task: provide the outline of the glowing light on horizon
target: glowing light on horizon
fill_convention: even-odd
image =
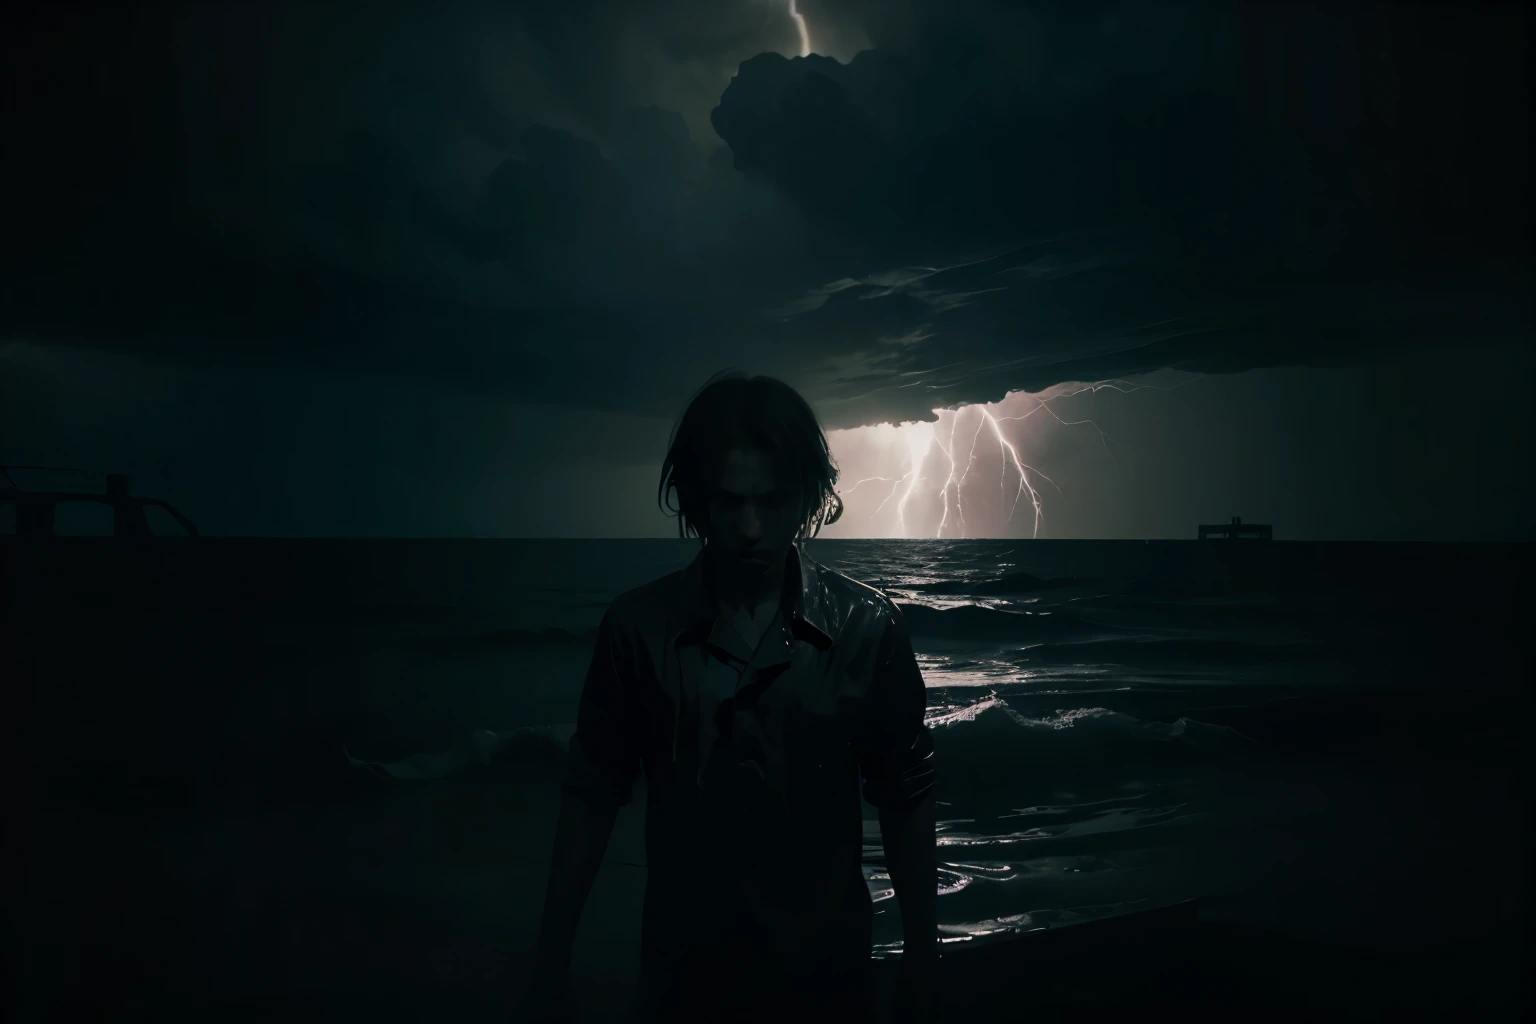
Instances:
[[[1089,427],[1098,433],[1112,462],[1111,439],[1091,418],[1063,418],[1052,403],[1107,389],[1122,393],[1173,388],[1121,380],[1108,380],[1060,385],[1035,394],[1011,392],[1000,402],[933,410],[938,421],[889,424],[828,432],[838,461],[859,462],[860,468],[885,469],[885,475],[867,475],[838,490],[845,500],[867,484],[889,484],[889,488],[871,512],[849,509],[844,528],[875,521],[894,500],[896,537],[916,538],[921,533],[909,519],[909,506],[919,497],[937,501],[936,523],[930,536],[966,538],[971,528],[966,506],[976,513],[980,495],[966,485],[979,457],[990,449],[1000,463],[998,502],[991,520],[994,530],[1008,527],[1026,498],[1032,515],[1031,537],[1038,537],[1046,514],[1041,485],[1061,490],[1052,478],[1024,458],[1031,435],[1003,425],[1022,423],[1043,412],[1055,427]],[[1022,413],[1003,415],[1023,402],[1029,405]],[[942,459],[938,469],[926,465],[930,458]],[[983,431],[989,435],[990,444],[982,444]]]
[[[795,24],[799,35],[801,47],[799,56],[806,57],[811,56],[811,41],[807,22],[803,14],[798,11],[797,0],[788,0],[788,13]]]

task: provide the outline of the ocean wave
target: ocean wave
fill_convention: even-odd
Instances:
[[[933,730],[944,776],[964,779],[962,790],[994,791],[1030,774],[1026,769],[1049,765],[1051,773],[1034,777],[1060,780],[1066,770],[1087,767],[1124,771],[1146,762],[1151,751],[1174,749],[1194,754],[1239,750],[1251,742],[1234,729],[1181,717],[1172,722],[1146,721],[1101,707],[1062,709],[1038,718],[1021,714],[1000,697],[991,696],[969,704],[932,706],[924,721]],[[348,762],[382,777],[419,780],[441,778],[473,768],[537,761],[561,756],[574,729],[573,723],[499,730],[477,729],[450,750],[418,753],[394,762],[369,761],[344,750]]]
[[[1113,835],[1169,825],[1190,824],[1204,820],[1205,815],[1190,811],[1187,804],[1180,803],[1169,806],[1127,806],[1087,810],[1083,806],[1058,808],[1030,808],[1012,815],[997,815],[999,822],[1012,817],[1027,819],[1010,830],[992,833],[971,831],[955,827],[963,822],[941,822],[936,839],[937,845],[948,856],[962,856],[971,851],[998,854],[1004,852],[997,848]],[[1028,824],[1030,818],[1037,819],[1038,823]]]
[[[1080,805],[1084,800],[1124,794],[1128,786],[1213,770],[1213,764],[1228,764],[1260,752],[1262,747],[1232,728],[1181,716],[1171,721],[1145,720],[1099,706],[1064,708],[1036,718],[1022,714],[995,695],[968,705],[931,707],[927,721],[934,734],[939,798],[980,817],[997,816],[1030,806],[1052,804]]]
[[[969,604],[948,608],[937,608],[921,604],[897,602],[906,628],[910,636],[957,641],[986,641],[1024,643],[1033,639],[1101,635],[1104,631],[1101,626],[1076,615],[1052,610],[1042,611],[989,605]]]
[[[1231,629],[1201,628],[1172,619],[1160,624],[1116,620],[1114,614],[1086,614],[1056,609],[1021,609],[993,605],[969,604],[947,608],[905,603],[899,605],[906,627],[919,650],[931,657],[963,653],[969,662],[1025,667],[1078,665],[1168,669],[1178,667],[1199,675],[1214,666],[1285,664],[1326,657],[1335,653],[1325,646],[1294,641],[1292,631],[1248,629],[1246,636]]]
[[[1075,736],[1090,734],[1142,742],[1240,743],[1245,739],[1232,728],[1180,716],[1172,722],[1145,721],[1124,713],[1100,707],[1062,709],[1043,717],[1029,717],[1016,710],[1002,697],[991,696],[967,705],[938,705],[929,707],[924,723],[939,734],[954,732],[960,742],[969,742],[979,738],[972,730],[980,728],[995,733],[1000,731],[1011,740],[1020,738],[1015,730],[1024,730],[1034,740],[1072,730]]]
[[[1172,637],[1150,635],[1144,636],[1039,643],[1016,652],[1013,661],[1022,665],[1031,663],[1148,666],[1180,663],[1196,667],[1217,663],[1228,664],[1261,664],[1286,663],[1323,658],[1331,653],[1326,647],[1307,643],[1263,643],[1208,636],[1204,637],[1186,636]]]
[[[1076,577],[1043,577],[1024,572],[1016,572],[994,578],[970,581],[941,581],[908,585],[904,589],[920,593],[954,595],[999,596],[1022,595],[1067,588],[1083,585],[1089,581]]]

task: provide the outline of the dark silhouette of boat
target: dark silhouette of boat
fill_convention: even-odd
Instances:
[[[1272,540],[1272,526],[1264,524],[1244,524],[1240,517],[1233,516],[1229,524],[1199,525],[1199,540],[1233,540],[1266,541]]]
[[[165,500],[129,495],[129,478],[122,474],[107,474],[103,491],[25,489],[18,484],[10,471],[81,472],[63,467],[0,465],[0,534],[20,537],[103,536],[125,539],[177,536],[197,538],[197,526]],[[69,528],[76,523],[83,523],[85,528]]]

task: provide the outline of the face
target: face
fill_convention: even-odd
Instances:
[[[748,577],[765,574],[786,557],[801,525],[802,513],[800,498],[793,488],[784,486],[777,480],[770,460],[760,452],[744,449],[732,449],[727,454],[714,492],[709,502],[706,538],[711,555],[722,569]]]

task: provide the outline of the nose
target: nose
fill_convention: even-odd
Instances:
[[[748,545],[757,543],[763,538],[763,527],[762,518],[756,508],[750,503],[746,503],[742,510],[738,525],[740,541]]]
[[[747,543],[756,543],[763,538],[763,519],[749,503],[742,511],[742,522],[740,522],[740,531],[742,531],[742,539]]]

